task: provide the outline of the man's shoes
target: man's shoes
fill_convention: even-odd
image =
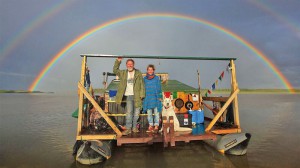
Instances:
[[[147,131],[146,132],[148,133],[153,132],[153,126],[149,126]]]
[[[141,132],[136,128],[133,128],[132,131],[135,133]]]
[[[122,131],[122,135],[125,136],[129,135],[131,132],[131,130],[129,129],[125,129],[127,130]]]

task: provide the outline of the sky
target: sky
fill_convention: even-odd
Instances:
[[[79,41],[60,56],[35,86],[35,90],[44,91],[75,91],[80,77],[81,59],[80,54],[147,55],[214,57],[236,57],[237,80],[240,88],[278,88],[285,89],[287,84],[282,81],[283,77],[290,83],[293,88],[300,88],[300,0],[261,0],[257,1],[225,0],[163,0],[143,0],[89,0],[83,1],[67,0],[63,1],[53,0],[28,0],[24,1],[16,0],[0,0],[0,45],[1,49],[0,64],[0,89],[28,90],[45,66],[61,51],[74,40],[93,28],[124,17],[142,15],[146,13],[151,13],[152,17],[141,17],[112,24],[95,32]],[[224,69],[225,73],[224,79],[219,83],[218,88],[228,88],[230,84],[230,74],[225,71],[229,62],[221,61],[190,61],[142,59],[136,59],[136,68],[145,73],[147,64],[155,64],[157,72],[164,72],[169,73],[171,79],[175,79],[197,88],[197,70],[200,70],[201,88],[210,88]],[[102,87],[103,77],[102,72],[112,72],[114,59],[88,59],[88,65],[90,69],[92,85],[96,88]],[[242,39],[253,47],[251,48],[232,36],[216,27],[222,28],[231,32]],[[184,16],[198,20],[198,22],[178,17],[163,17],[162,14],[168,14],[172,16]],[[253,48],[267,58],[269,63],[256,53]],[[121,69],[126,68],[123,62]],[[283,76],[278,76],[279,71]]]

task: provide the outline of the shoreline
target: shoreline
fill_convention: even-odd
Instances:
[[[35,91],[20,90],[0,90],[0,94],[3,93],[55,93],[53,92],[49,92]]]
[[[300,94],[300,89],[294,89],[294,93],[290,92],[290,90],[286,89],[240,89],[239,95],[240,94]],[[212,94],[228,94],[232,91],[229,89],[217,89],[212,91]],[[94,88],[94,93],[102,93],[102,95],[105,91],[104,89],[100,88],[96,88],[95,90]],[[208,89],[201,89],[201,93],[202,95],[207,92]],[[198,93],[198,90],[197,92],[194,93]]]
[[[300,89],[294,89],[294,93],[291,93],[289,90],[285,89],[240,89],[239,95],[240,94],[300,94]],[[0,90],[0,94],[3,93],[41,93],[56,93],[54,92],[50,92],[36,91],[18,90]],[[229,89],[216,89],[218,90],[213,90],[212,94],[228,94],[232,91]],[[94,88],[94,93],[98,93],[102,94],[106,91],[105,90],[100,88],[96,88],[95,90]],[[201,91],[202,95],[207,92],[207,89],[201,89]],[[197,93],[199,92],[194,92]]]

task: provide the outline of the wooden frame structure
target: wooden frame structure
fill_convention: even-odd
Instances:
[[[236,78],[236,71],[234,61],[236,58],[195,57],[179,56],[176,57],[172,56],[147,56],[125,55],[119,55],[85,54],[80,56],[84,59],[82,59],[81,74],[80,80],[78,83],[79,105],[77,133],[76,140],[92,140],[96,139],[103,140],[117,140],[117,144],[120,145],[124,143],[148,143],[150,144],[154,142],[164,142],[164,147],[168,146],[169,141],[171,146],[175,146],[175,141],[180,141],[189,142],[190,140],[194,140],[215,139],[217,134],[222,134],[237,133],[241,132],[239,117],[238,102],[238,96],[239,91],[238,84]],[[203,136],[175,136],[174,129],[174,124],[171,118],[168,123],[164,117],[163,122],[164,127],[162,136],[159,136],[153,139],[143,137],[139,139],[128,140],[126,137],[122,137],[122,133],[120,131],[114,123],[108,116],[126,116],[123,114],[109,114],[105,113],[89,93],[84,86],[87,67],[87,57],[94,57],[115,58],[119,57],[128,58],[155,59],[169,59],[192,60],[207,60],[230,61],[231,77],[231,95],[227,98],[222,98],[223,101],[226,101],[216,116],[212,120],[208,125],[205,130],[206,134]],[[111,127],[114,133],[110,134],[92,135],[82,133],[82,127],[87,127],[85,122],[83,113],[84,109],[84,99],[89,100],[96,109]],[[227,108],[232,102],[233,107],[234,121],[234,127],[229,129],[213,129],[218,120],[223,114]],[[170,133],[167,132],[166,128],[170,128]],[[211,100],[208,97],[207,100]]]

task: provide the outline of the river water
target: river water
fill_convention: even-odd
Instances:
[[[148,146],[143,145],[129,146],[123,146],[114,148],[112,157],[104,163],[95,165],[90,167],[155,167],[179,167],[177,168],[199,167],[298,167],[300,150],[300,136],[299,132],[300,128],[300,95],[278,94],[239,94],[239,102],[240,120],[243,132],[248,132],[253,134],[249,144],[247,154],[243,156],[222,155],[202,142],[200,141],[188,143],[179,143],[174,147],[163,149],[161,144],[156,144]],[[78,99],[76,94],[68,94],[64,95],[54,94],[0,94],[0,167],[88,167],[75,162],[72,153],[73,143],[74,145],[77,126],[77,120],[71,117],[71,113],[78,107]]]

